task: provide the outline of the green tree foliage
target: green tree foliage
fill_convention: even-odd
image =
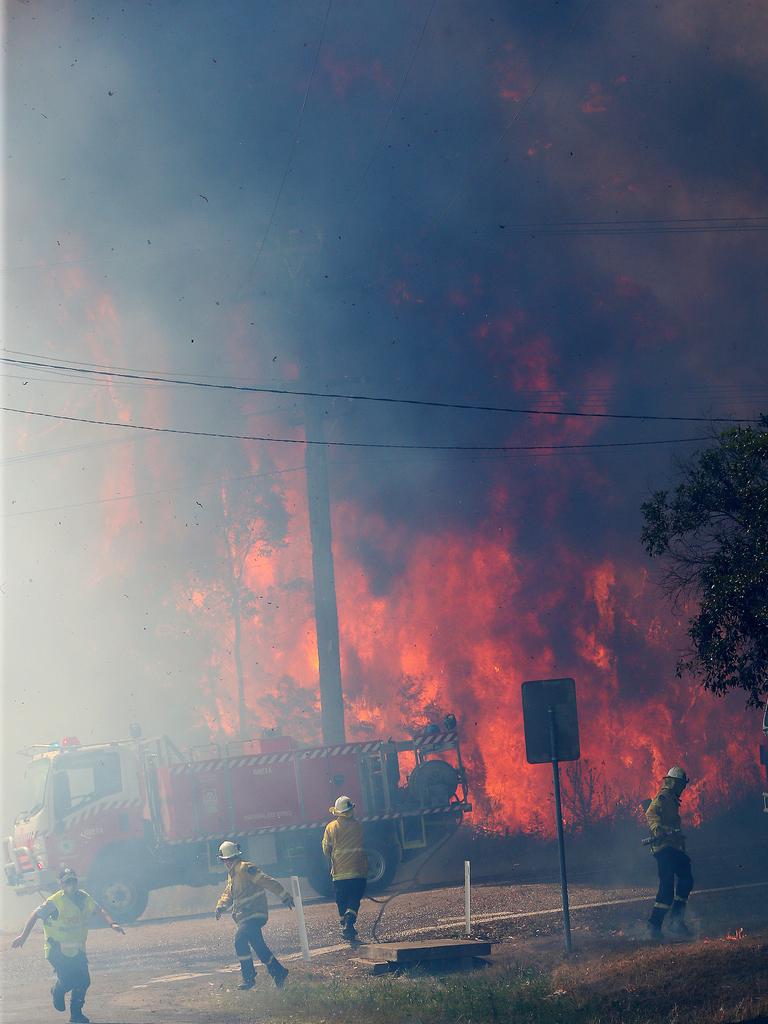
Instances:
[[[641,541],[650,556],[663,559],[665,566],[664,584],[674,606],[698,605],[698,612],[688,623],[689,648],[676,665],[678,677],[686,672],[701,680],[705,688],[719,695],[738,688],[747,692],[749,706],[758,706],[768,694],[768,417],[763,416],[755,427],[728,429],[714,436],[712,445],[678,467],[679,482],[673,491],[658,490],[642,507],[644,522]]]

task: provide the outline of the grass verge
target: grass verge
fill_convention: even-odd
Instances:
[[[211,1019],[286,1024],[321,1024],[342,1021],[346,1024],[580,1024],[724,1024],[732,1022],[768,1022],[768,946],[765,939],[726,940],[587,956],[544,970],[512,964],[496,966],[475,974],[440,977],[413,974],[373,978],[369,976],[329,978],[299,969],[293,971],[287,988],[280,993],[264,984],[249,994],[223,990],[209,997],[205,1005]]]

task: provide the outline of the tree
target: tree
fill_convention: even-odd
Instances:
[[[254,594],[246,583],[246,570],[249,559],[257,552],[262,556],[271,554],[276,547],[284,546],[288,519],[282,496],[272,487],[259,487],[251,480],[250,485],[240,489],[240,494],[222,489],[221,497],[223,514],[225,569],[224,583],[229,595],[229,605],[233,626],[233,654],[236,675],[238,703],[238,731],[240,739],[245,739],[248,731],[245,678],[242,655],[243,623],[259,616],[259,608]]]
[[[688,673],[701,680],[706,689],[719,695],[738,688],[746,692],[748,706],[757,707],[768,694],[768,416],[762,416],[758,425],[725,430],[713,436],[713,444],[677,467],[680,481],[673,491],[658,490],[642,507],[644,522],[641,540],[649,556],[665,560],[663,584],[675,607],[698,604],[698,613],[687,623],[690,646],[677,663],[677,676]]]

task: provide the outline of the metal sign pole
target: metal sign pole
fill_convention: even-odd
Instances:
[[[569,903],[567,881],[561,800],[559,766],[555,720],[555,709],[552,705],[548,707],[551,759],[552,763],[558,844],[563,915],[563,925],[566,953],[570,955],[572,948]]]

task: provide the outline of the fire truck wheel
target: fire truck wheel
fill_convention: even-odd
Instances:
[[[149,894],[145,885],[128,871],[115,870],[96,880],[91,889],[92,895],[107,911],[117,923],[131,923],[137,920],[147,907]]]
[[[368,859],[368,891],[374,892],[383,890],[392,883],[402,858],[402,852],[399,844],[389,839],[373,837],[366,840],[366,852]]]
[[[309,883],[314,890],[321,896],[330,897],[334,896],[334,890],[327,863],[324,857],[316,857],[308,862],[306,876]]]

